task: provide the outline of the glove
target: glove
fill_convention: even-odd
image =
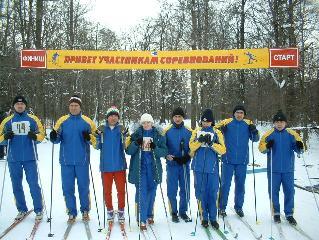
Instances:
[[[57,139],[57,132],[53,129],[50,133],[50,140],[52,141],[56,141]]]
[[[212,135],[209,134],[205,135],[205,142],[206,144],[211,145],[212,141],[211,136]]]
[[[143,138],[138,138],[136,141],[137,145],[142,145],[143,143]]]
[[[272,148],[273,144],[274,144],[274,140],[269,140],[266,145],[267,150],[268,149]]]
[[[249,129],[250,133],[254,134],[258,132],[258,131],[255,125],[254,124],[250,124],[249,127]]]
[[[179,165],[183,165],[183,161],[182,157],[174,157],[173,160],[177,162]]]
[[[302,142],[300,141],[296,141],[296,145],[299,150],[303,150],[304,148],[304,146]]]
[[[82,135],[84,139],[84,140],[89,141],[91,140],[91,137],[89,132],[88,131],[84,131],[83,130]]]
[[[198,140],[200,143],[204,143],[206,140],[206,135],[200,135],[198,139]]]
[[[225,133],[227,130],[227,125],[224,125],[220,127],[220,130],[223,132],[221,133]]]
[[[31,131],[29,131],[27,135],[28,135],[28,137],[32,139],[34,141],[38,140],[37,139],[37,136],[35,132]]]
[[[104,132],[104,127],[106,126],[103,125],[101,125],[97,128],[96,133],[96,134],[100,134]]]
[[[156,148],[156,144],[155,143],[151,141],[150,144],[150,148],[154,150]]]
[[[190,156],[187,154],[183,156],[182,159],[182,163],[185,164],[190,160]]]
[[[14,134],[12,130],[7,131],[4,135],[4,139],[6,140],[11,139],[14,137]]]

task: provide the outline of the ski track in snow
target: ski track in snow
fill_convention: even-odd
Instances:
[[[254,198],[253,187],[253,174],[247,174],[245,201],[243,210],[248,221],[257,232],[263,235],[263,239],[267,239],[271,236],[270,229],[271,220],[270,215],[266,172],[256,173],[257,208],[259,224],[255,224]],[[40,226],[34,239],[39,240],[50,239],[61,239],[67,226],[66,222],[67,218],[61,183],[59,158],[59,146],[56,144],[54,155],[54,180],[52,222],[52,228],[53,238],[48,238],[49,224],[45,222],[47,218],[46,213],[43,222]],[[295,217],[300,227],[314,239],[318,239],[319,215],[312,193],[295,188]],[[177,224],[172,222],[169,215],[169,222],[174,240],[199,239],[207,239],[206,234],[198,222],[197,231],[195,237],[189,234],[194,231],[197,208],[194,194],[193,177],[191,172],[191,206],[193,222],[187,223],[182,221]],[[49,215],[50,201],[51,157],[52,143],[45,141],[38,146],[40,172],[47,209]],[[4,190],[3,204],[0,216],[0,232],[6,229],[11,223],[17,212],[14,201],[9,173],[7,172]],[[155,224],[159,239],[170,239],[169,230],[162,201],[159,186],[155,203]],[[319,141],[316,135],[312,133],[309,144],[310,148],[304,155],[306,163],[314,166],[308,168],[310,177],[319,178]],[[91,149],[91,161],[101,223],[103,228],[103,213],[102,190],[99,168],[99,151]],[[3,239],[8,240],[24,240],[30,235],[34,222],[34,213],[32,213]],[[138,239],[139,232],[135,219],[135,206],[134,202],[135,192],[135,186],[128,183],[130,213],[131,219],[131,232],[129,228],[127,211],[126,207],[126,228],[128,239]],[[228,208],[228,219],[234,231],[238,233],[238,240],[254,239],[252,234]],[[98,232],[99,225],[95,205],[92,184],[91,185],[91,199],[90,226],[92,234],[94,240],[105,239],[105,234]],[[309,187],[309,183],[302,158],[296,157],[295,183]],[[79,213],[77,220],[70,233],[68,240],[87,240],[84,226]],[[299,240],[306,239],[297,232],[282,218],[282,228],[286,238],[290,240]],[[266,155],[259,153],[258,148],[258,143],[254,143],[255,162],[266,168]],[[24,176],[23,185],[29,210],[33,207],[29,189]],[[122,239],[119,224],[115,224],[110,239]],[[164,173],[162,186],[167,207],[165,159],[163,161]],[[2,185],[5,162],[0,161],[0,180]],[[232,184],[229,199],[229,206],[233,206],[234,184]],[[277,228],[273,224],[273,239],[279,239]],[[280,196],[281,210],[283,214],[283,194],[281,189]],[[116,190],[113,194],[114,207],[117,207]],[[263,127],[258,127],[262,134],[269,128]],[[219,239],[216,233],[211,229],[214,239]],[[312,184],[319,184],[318,179],[312,179]],[[219,218],[220,227],[223,231],[223,221]],[[79,201],[76,187],[77,204],[79,210]],[[315,195],[319,201],[319,194]],[[129,155],[126,160],[129,164]],[[229,240],[233,238],[228,234]],[[251,148],[251,141],[248,146]]]

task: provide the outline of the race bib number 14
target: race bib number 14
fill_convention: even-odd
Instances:
[[[13,122],[12,125],[12,131],[13,131],[15,135],[27,135],[30,130],[30,122],[28,121],[23,121],[19,122]]]

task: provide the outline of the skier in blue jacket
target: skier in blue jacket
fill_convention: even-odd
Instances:
[[[126,145],[128,146],[126,150],[127,154],[131,155],[128,179],[130,183],[135,184],[136,190],[135,200],[137,207],[137,220],[141,230],[146,231],[146,222],[150,225],[154,223],[153,209],[155,200],[157,185],[162,182],[162,169],[161,158],[167,156],[167,149],[164,135],[163,137],[157,128],[153,127],[154,121],[150,114],[145,113],[141,116],[140,123],[142,126],[137,129],[127,140]]]
[[[78,190],[79,194],[81,208],[82,218],[83,221],[88,221],[89,219],[90,202],[89,197],[89,172],[90,150],[90,143],[96,148],[96,138],[94,135],[97,129],[93,121],[81,112],[82,101],[77,95],[73,95],[69,101],[69,114],[62,116],[56,123],[50,134],[50,140],[55,144],[60,143],[60,155],[59,159],[61,167],[62,188],[65,199],[67,210],[69,216],[68,223],[71,223],[75,221],[77,215],[77,211],[75,193],[75,179],[77,179]]]
[[[184,110],[180,107],[174,109],[172,113],[172,117],[173,121],[164,131],[166,139],[166,143],[168,150],[168,155],[166,156],[167,184],[167,193],[169,201],[169,204],[173,222],[179,222],[179,218],[177,214],[179,212],[179,216],[185,221],[187,222],[191,221],[190,217],[187,214],[190,192],[189,186],[190,184],[190,170],[189,166],[190,162],[189,150],[189,142],[192,132],[192,130],[184,125],[184,121],[183,120],[185,116]],[[177,202],[176,200],[178,188],[179,186],[179,193],[180,197],[179,206],[179,211],[177,209]]]
[[[249,140],[255,142],[259,141],[259,134],[257,129],[251,120],[245,119],[246,113],[244,106],[238,105],[233,109],[233,117],[224,120],[217,124],[216,128],[220,129],[224,135],[227,152],[222,157],[223,164],[222,169],[221,189],[220,198],[220,209],[219,214],[224,217],[227,215],[225,210],[227,205],[229,193],[233,175],[236,176],[234,180],[235,184],[234,208],[239,217],[244,217],[243,207],[245,191],[245,183],[247,167],[249,160]]]
[[[125,132],[124,128],[119,123],[119,116],[120,118],[119,110],[114,106],[113,106],[107,110],[106,117],[107,120],[105,124],[98,127],[97,145],[97,149],[101,149],[100,160],[100,169],[103,183],[104,197],[107,210],[107,218],[110,224],[114,219],[114,213],[112,201],[112,186],[114,181],[117,189],[118,203],[118,219],[121,224],[125,221],[124,211],[125,203],[125,195],[126,173],[126,162],[124,150],[125,150],[125,142],[124,138]]]
[[[16,206],[18,210],[18,214],[15,219],[18,220],[24,217],[28,210],[26,203],[22,182],[23,178],[23,168],[25,173],[27,182],[28,182],[31,194],[33,200],[34,210],[36,214],[36,220],[41,220],[43,216],[43,209],[41,189],[38,182],[37,150],[36,145],[42,141],[45,136],[44,129],[39,119],[34,115],[26,113],[27,100],[22,96],[16,96],[13,101],[14,113],[4,119],[0,126],[0,145],[7,145],[8,149],[8,154],[7,158],[8,164]]]
[[[280,186],[282,185],[284,196],[284,210],[286,218],[290,224],[297,225],[297,223],[293,216],[294,212],[294,170],[295,156],[294,151],[298,154],[303,153],[304,149],[304,145],[301,138],[294,130],[287,128],[287,119],[283,112],[280,110],[273,116],[274,127],[266,132],[262,137],[259,146],[260,152],[267,153],[267,167],[268,187],[269,197],[273,200],[271,204],[275,223],[281,223],[279,197]]]
[[[217,211],[217,195],[219,183],[219,164],[218,155],[222,155],[225,154],[226,150],[222,133],[217,129],[213,127],[214,123],[213,113],[211,109],[205,109],[201,118],[201,127],[197,128],[192,134],[190,141],[191,156],[193,156],[191,167],[194,173],[194,179],[195,193],[202,222],[202,226],[206,228],[209,226],[208,221],[209,220],[213,228],[218,229],[220,224],[216,221]]]

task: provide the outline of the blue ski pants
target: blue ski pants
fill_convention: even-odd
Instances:
[[[36,161],[24,161],[22,162],[8,162],[8,164],[11,180],[14,195],[16,204],[18,211],[28,211],[25,198],[22,182],[23,178],[23,170],[24,170],[26,177],[27,182],[29,186],[33,202],[34,210],[35,213],[42,212],[43,208],[42,199],[41,189],[38,182],[38,172],[37,165]]]
[[[219,178],[218,173],[205,173],[195,172],[194,170],[194,178],[195,194],[198,201],[200,213],[201,215],[201,219],[204,220],[216,221],[217,211],[217,196],[218,188],[219,182],[218,184]]]
[[[62,189],[66,204],[68,214],[70,215],[77,216],[77,210],[75,194],[75,179],[77,179],[78,190],[80,202],[80,210],[83,214],[84,211],[89,211],[90,209],[89,182],[90,184],[89,175],[89,165],[61,165]]]
[[[177,208],[177,203],[176,196],[177,198],[178,186],[179,188],[179,213],[182,214],[186,213],[188,208],[189,194],[190,190],[189,185],[190,187],[190,169],[188,163],[187,165],[183,164],[184,165],[167,165],[166,169],[167,171],[167,194],[169,202],[171,213],[178,213]]]
[[[294,185],[294,174],[293,172],[289,172],[287,173],[272,173],[272,206],[274,215],[279,215],[280,213],[280,209],[279,196],[280,186],[282,185],[284,196],[284,210],[286,217],[291,216],[293,215],[294,209],[294,192],[295,194]],[[271,176],[270,171],[267,172],[268,182],[268,189],[269,197],[271,200]]]
[[[223,163],[222,168],[221,192],[220,199],[220,209],[225,210],[227,206],[229,193],[233,175],[235,176],[234,183],[235,183],[234,208],[237,210],[242,210],[243,205],[244,201],[245,191],[245,183],[246,177],[247,165],[239,164],[231,164]]]

